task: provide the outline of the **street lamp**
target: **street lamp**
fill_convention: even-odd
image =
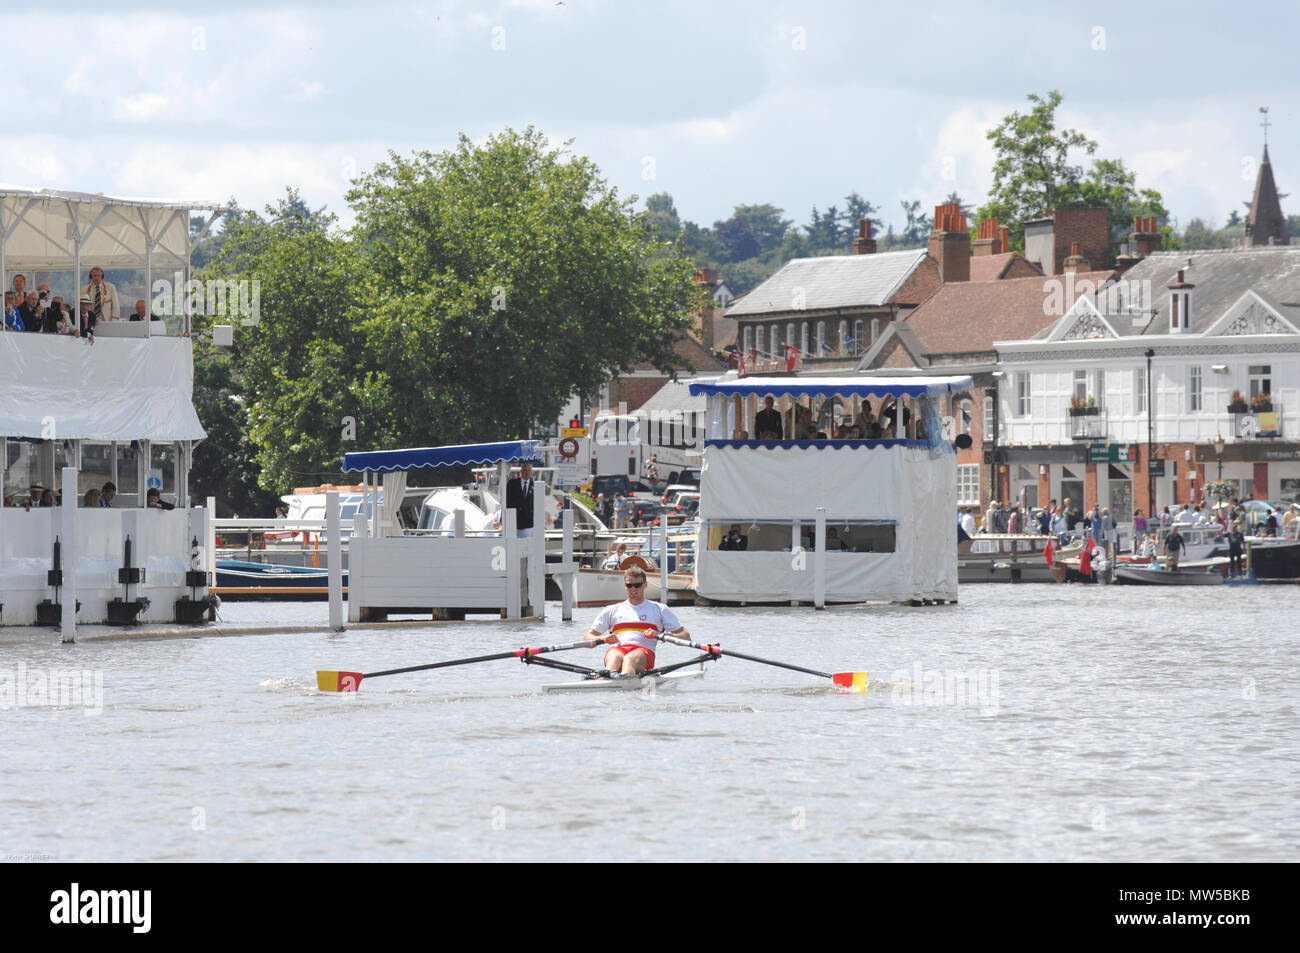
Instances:
[[[1213,444],[1216,454],[1218,469],[1218,479],[1222,481],[1222,457],[1225,445],[1225,441],[1222,437],[1221,433],[1216,433],[1216,437]]]

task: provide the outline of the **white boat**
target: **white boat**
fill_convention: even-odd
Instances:
[[[543,693],[576,692],[620,692],[637,691],[650,693],[677,687],[682,684],[704,677],[705,671],[702,665],[699,669],[688,669],[659,674],[649,674],[638,676],[626,676],[591,678],[586,678],[576,681],[545,684],[542,688]]]
[[[949,398],[972,388],[972,377],[878,377],[855,375],[840,377],[740,377],[690,385],[691,394],[707,396],[709,437],[705,444],[699,507],[700,533],[696,556],[696,602],[822,606],[828,603],[885,602],[916,604],[956,602],[959,575],[952,514],[957,510],[956,448],[944,435],[939,409]],[[903,432],[897,439],[821,439],[763,440],[731,439],[752,426],[756,409],[769,396],[783,409],[848,415],[868,406],[878,417],[894,402]],[[733,525],[742,536],[739,547],[722,546]]]
[[[1180,564],[1179,569],[1171,571],[1156,563],[1145,565],[1119,565],[1114,568],[1115,583],[1145,585],[1196,585],[1200,586],[1221,585],[1225,582],[1225,570],[1228,565],[1228,559],[1201,560],[1199,565]]]
[[[1057,539],[1051,536],[1008,534],[979,534],[958,544],[958,571],[960,584],[991,582],[1053,582],[1051,568],[1046,559],[1046,548],[1050,542],[1057,551]]]

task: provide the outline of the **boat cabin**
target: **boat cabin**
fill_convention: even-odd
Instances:
[[[943,399],[970,388],[970,377],[777,377],[738,377],[691,385],[692,392],[708,397],[709,438],[705,442],[701,484],[695,590],[701,601],[746,604],[761,603],[794,605],[877,601],[903,603],[956,602],[958,581],[955,545],[956,463],[951,424],[941,417]],[[750,438],[761,430],[768,439]]]

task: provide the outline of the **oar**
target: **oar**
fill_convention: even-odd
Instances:
[[[681,646],[695,648],[716,657],[729,656],[813,675],[831,680],[836,689],[848,692],[860,693],[867,691],[868,673],[864,671],[860,672],[827,673],[786,663],[758,657],[731,650],[723,651],[718,645],[693,642],[665,634],[656,634],[657,639]]]
[[[490,661],[517,658],[525,660],[533,656],[560,651],[595,646],[602,643],[585,639],[577,643],[539,647],[527,647],[505,652],[369,673],[337,671],[317,671],[318,690],[333,692],[357,692],[362,679]]]

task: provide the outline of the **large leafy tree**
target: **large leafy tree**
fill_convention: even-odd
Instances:
[[[232,433],[213,441],[212,450],[230,455],[196,463],[201,478],[223,487],[232,504],[245,492],[217,472],[223,467],[256,473],[260,487],[278,492],[340,474],[341,454],[358,445],[349,441],[354,421],[358,441],[366,436],[362,423],[382,417],[371,411],[367,346],[358,318],[360,279],[365,270],[356,245],[334,227],[334,216],[309,209],[292,190],[275,206],[267,206],[265,216],[246,211],[226,229],[226,239],[202,277],[242,278],[259,281],[260,321],[254,326],[237,326],[231,361],[201,345],[196,358],[196,402],[211,413],[218,432],[245,429],[254,451],[251,460],[241,459],[248,447],[235,441]]]
[[[1135,176],[1120,160],[1097,159],[1087,170],[1072,159],[1080,154],[1093,155],[1097,144],[1078,130],[1057,128],[1056,111],[1063,99],[1060,91],[1052,90],[1044,98],[1030,93],[1027,98],[1033,106],[1026,112],[1012,112],[987,134],[997,155],[993,169],[994,179],[988,202],[978,211],[980,219],[995,218],[1009,227],[1012,248],[1024,249],[1024,221],[1044,215],[1051,208],[1077,206],[1106,207],[1110,210],[1112,252],[1131,226],[1134,214],[1155,215],[1164,222],[1169,217],[1160,193],[1152,189],[1137,190]],[[1173,239],[1166,226],[1166,240]]]
[[[1059,91],[1053,89],[1045,98],[1031,93],[1026,97],[1033,106],[1026,113],[1014,112],[1004,118],[986,137],[992,142],[997,157],[993,167],[993,183],[987,204],[981,211],[981,218],[996,217],[1004,223],[1011,223],[1013,244],[1023,244],[1023,221],[1043,215],[1048,209],[1072,204],[1084,173],[1083,166],[1072,163],[1070,152],[1094,153],[1097,144],[1075,129],[1057,129],[1056,110],[1063,98]]]
[[[354,323],[363,338],[371,372],[366,381],[369,413],[383,412],[378,428],[394,443],[410,445],[470,442],[528,435],[535,422],[555,419],[572,393],[593,393],[607,381],[647,361],[666,373],[679,368],[674,343],[692,323],[688,310],[696,301],[692,262],[659,239],[632,207],[634,198],[621,199],[589,159],[549,145],[542,133],[530,127],[522,132],[508,130],[478,146],[465,137],[449,151],[391,158],[360,178],[347,197],[357,213],[356,241],[363,261],[361,308]]]

